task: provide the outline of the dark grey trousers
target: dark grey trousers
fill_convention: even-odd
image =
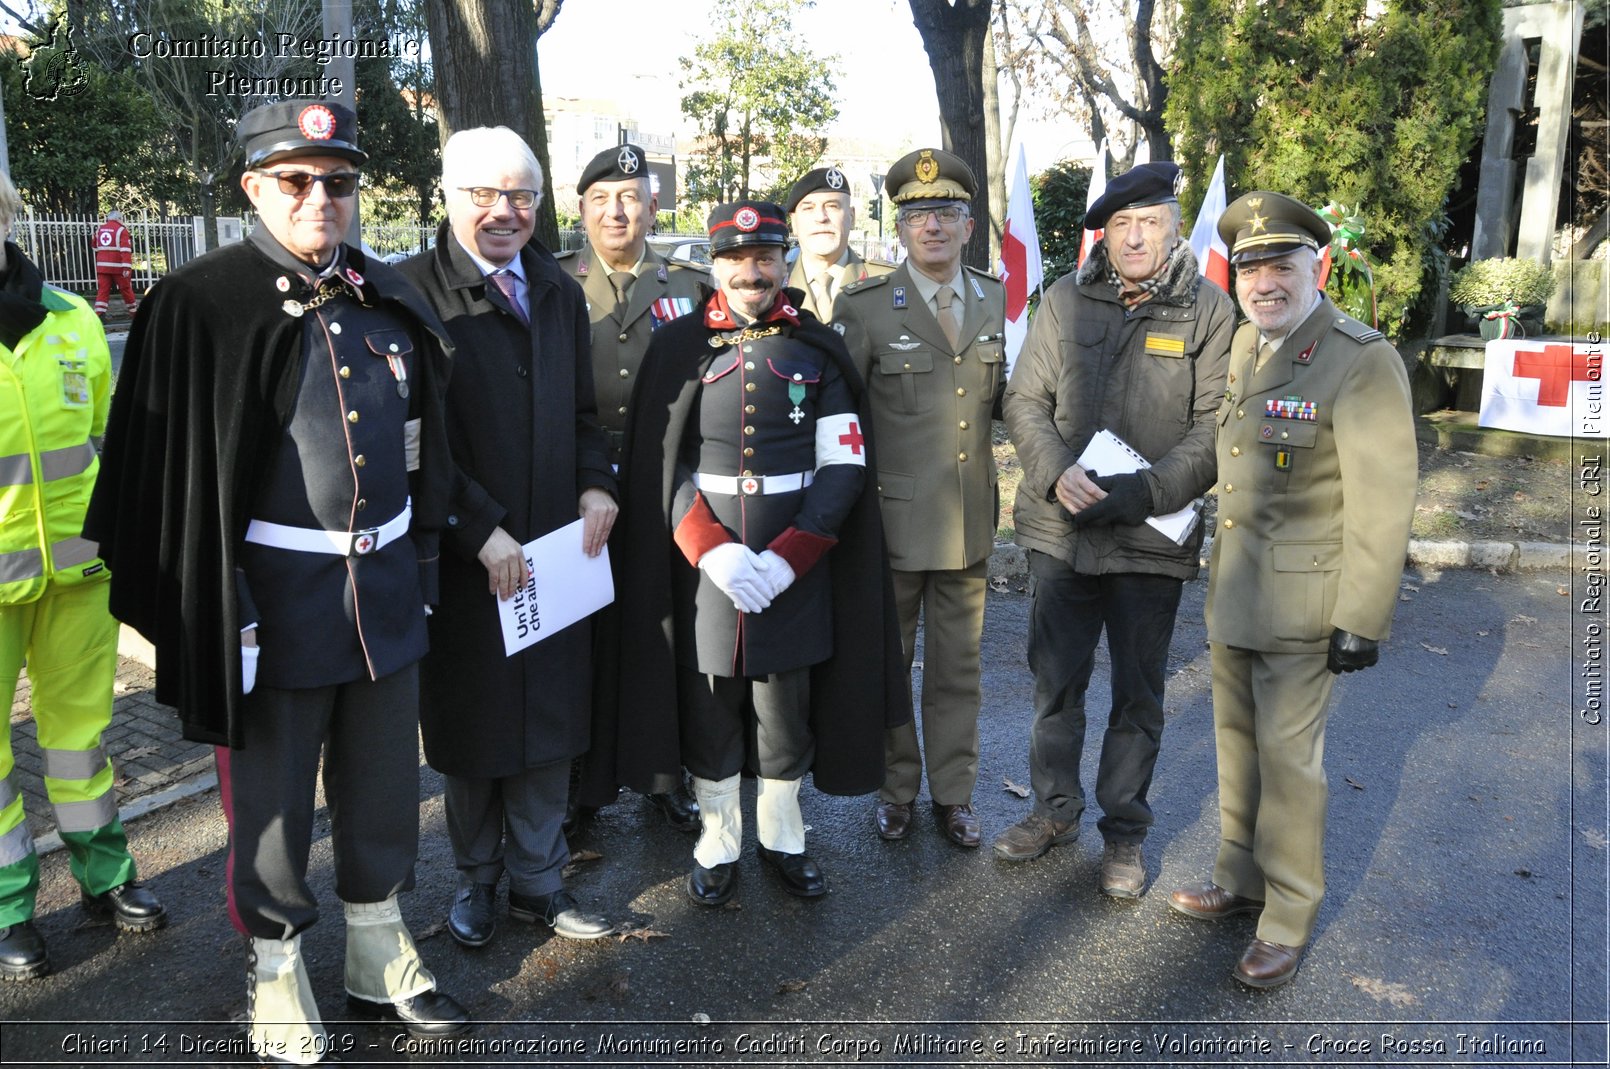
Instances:
[[[801,780],[814,762],[815,744],[809,725],[810,668],[803,668],[754,679],[708,675],[689,668],[678,667],[680,738],[684,766],[696,777],[717,781],[741,773],[747,765],[765,779]]]
[[[562,888],[561,871],[570,859],[562,828],[567,800],[570,760],[561,760],[506,777],[491,779],[445,776],[446,820],[459,874],[467,882],[496,884],[504,871],[509,873],[511,891],[527,896],[552,894]]]

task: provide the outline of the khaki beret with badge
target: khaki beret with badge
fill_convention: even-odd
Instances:
[[[348,160],[361,166],[369,156],[358,147],[357,119],[355,113],[337,101],[298,99],[258,106],[241,117],[236,128],[236,140],[245,157],[245,166],[248,171],[280,160],[301,156],[332,156]]]
[[[959,201],[971,202],[977,194],[978,186],[973,172],[960,157],[939,149],[928,148],[916,150],[897,160],[887,172],[883,189],[895,205],[920,207],[919,201],[947,202]]]
[[[1318,251],[1331,243],[1330,228],[1319,214],[1307,205],[1289,196],[1269,191],[1252,191],[1240,197],[1229,205],[1218,221],[1218,233],[1229,249],[1231,263],[1236,264],[1281,256],[1302,248]]]
[[[835,167],[819,168],[809,171],[792,186],[783,204],[785,211],[791,215],[805,197],[816,192],[826,190],[832,192],[850,194],[850,181],[841,169]]]
[[[577,195],[583,195],[592,184],[602,181],[623,181],[649,177],[645,152],[640,147],[627,143],[603,151],[596,155],[584,169],[577,183]]]

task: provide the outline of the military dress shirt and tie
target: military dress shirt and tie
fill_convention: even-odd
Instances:
[[[866,278],[889,273],[893,269],[891,265],[875,261],[866,261],[847,247],[836,265],[812,277],[807,277],[803,255],[794,261],[787,283],[788,287],[801,291],[804,295],[803,307],[825,323],[831,322],[834,302],[845,287]]]

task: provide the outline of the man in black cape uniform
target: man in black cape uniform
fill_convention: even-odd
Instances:
[[[777,870],[786,891],[807,898],[826,892],[825,878],[804,852],[796,792],[806,769],[825,793],[852,795],[875,791],[883,779],[882,732],[910,718],[910,701],[876,494],[873,438],[861,400],[864,389],[838,334],[798,309],[799,294],[782,290],[787,229],[780,207],[762,201],[718,206],[710,218],[719,290],[698,308],[654,333],[630,409],[624,446],[624,502],[613,548],[621,622],[618,776],[633,789],[647,789],[684,764],[693,773],[703,826],[687,891],[701,905],[719,905],[732,895],[741,830],[736,793],[741,769],[758,772],[757,815],[762,858]]]

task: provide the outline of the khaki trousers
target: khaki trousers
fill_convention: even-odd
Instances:
[[[1328,701],[1335,677],[1326,669],[1327,655],[1267,653],[1213,643],[1211,647],[1213,699],[1218,763],[1221,840],[1213,881],[1232,893],[1266,902],[1257,930],[1257,938],[1290,946],[1304,946],[1310,939],[1324,890],[1323,846],[1328,792],[1323,763],[1324,735]]]
[[[925,755],[930,797],[936,805],[970,804],[978,773],[980,689],[980,645],[985,604],[987,560],[970,567],[958,570],[915,572],[894,570],[893,581],[908,675],[913,664],[919,611],[924,625],[924,672],[920,708],[922,746],[919,751],[917,718],[885,732],[886,778],[879,797],[888,802],[909,803],[918,795]]]

